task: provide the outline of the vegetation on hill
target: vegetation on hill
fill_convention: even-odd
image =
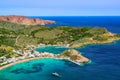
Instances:
[[[1,45],[0,48],[0,56],[1,58],[4,54],[4,57],[9,58],[21,56],[22,55],[16,54],[12,51],[13,49],[13,48],[9,46]]]
[[[70,44],[70,47],[79,47],[84,44],[97,43],[104,42],[102,43],[112,40],[110,41],[120,38],[120,35],[118,34],[114,35],[110,33],[104,28],[97,27],[93,28],[87,27],[80,27],[78,28],[66,26],[61,26],[49,28],[50,27],[40,26],[28,26],[15,24],[7,22],[0,22],[0,46],[2,45],[9,46],[16,49],[18,48],[22,48],[28,45],[38,45],[39,43],[48,44],[66,44]]]
[[[66,50],[61,53],[60,56],[69,58],[69,59],[79,63],[80,62],[89,62],[89,59],[81,55],[77,50],[73,49],[68,49],[70,50]]]

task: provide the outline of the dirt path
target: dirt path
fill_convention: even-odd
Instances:
[[[15,41],[15,44],[13,45],[17,45],[18,40],[20,36],[21,35],[18,35]]]

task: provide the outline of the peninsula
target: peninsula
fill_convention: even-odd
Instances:
[[[15,15],[11,16],[0,16],[0,21],[4,21],[18,24],[25,25],[42,25],[51,24],[55,23],[55,21],[49,20],[45,20],[37,18],[30,18],[23,16],[18,16]]]
[[[38,23],[33,24],[32,22],[32,25],[30,20],[30,24],[23,25],[22,23],[18,24],[19,23],[14,23],[14,20],[12,22],[8,20],[12,19],[10,17],[10,19],[6,17],[6,20],[0,20],[0,63],[1,69],[5,68],[14,64],[30,60],[44,58],[49,58],[62,59],[66,59],[73,62],[77,64],[79,64],[83,62],[89,62],[89,59],[83,56],[77,51],[73,48],[83,47],[82,46],[90,44],[99,44],[110,43],[116,40],[119,40],[120,38],[120,34],[114,34],[108,31],[104,28],[96,27],[90,28],[92,27],[80,27],[76,28],[76,27],[65,26],[61,26],[51,27],[51,28],[41,25],[36,24]],[[40,53],[35,51],[35,48],[39,46],[39,44],[50,45],[65,46],[71,49],[64,51],[60,54],[54,54],[46,52]],[[24,17],[23,16],[23,21],[24,23],[24,19],[28,19]],[[21,18],[17,18],[16,20],[20,19],[22,22]],[[4,18],[3,16],[2,18]],[[33,20],[32,18],[31,20]],[[6,21],[7,20],[9,21]]]

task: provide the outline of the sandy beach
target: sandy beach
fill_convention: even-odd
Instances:
[[[10,66],[24,62],[32,60],[40,59],[47,58],[52,58],[50,57],[35,57],[37,58],[32,58],[21,60],[19,60],[15,62],[10,63],[4,66],[0,67],[0,71],[1,70]]]

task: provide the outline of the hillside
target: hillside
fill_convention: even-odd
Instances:
[[[37,45],[41,43],[45,44],[58,45],[65,45],[69,44],[71,48],[74,48],[83,46],[88,44],[105,43],[109,43],[114,41],[120,39],[120,35],[118,34],[113,34],[109,32],[104,28],[96,27],[92,28],[86,27],[80,27],[78,28],[66,26],[61,26],[49,28],[44,26],[39,26],[23,25],[16,24],[2,21],[1,23],[0,21],[0,46],[7,46],[12,48],[15,49],[23,48],[29,45]]]
[[[69,59],[74,61],[78,63],[82,63],[80,62],[85,63],[83,62],[87,62],[91,61],[87,58],[81,55],[80,52],[76,51],[78,50],[72,49],[67,50],[63,51],[60,55],[60,57],[65,57],[69,58]]]
[[[44,20],[37,18],[30,18],[23,16],[17,16],[13,15],[15,16],[0,16],[0,21],[4,21],[8,22],[13,23],[24,25],[40,25],[51,24],[56,23],[54,21],[50,20]]]
[[[110,40],[119,38],[120,36],[117,34],[113,34],[109,32],[104,28],[94,27],[95,28],[83,27],[78,28],[66,26],[61,26],[49,28],[44,26],[32,26],[26,25],[28,26],[15,24],[14,23],[4,22],[0,22],[0,45],[2,45],[17,46],[21,47],[29,45],[36,45],[40,43],[47,44],[70,44],[70,46],[74,47],[76,43],[77,45],[80,44],[78,47],[84,43],[94,42],[98,43],[96,42],[105,42]]]

